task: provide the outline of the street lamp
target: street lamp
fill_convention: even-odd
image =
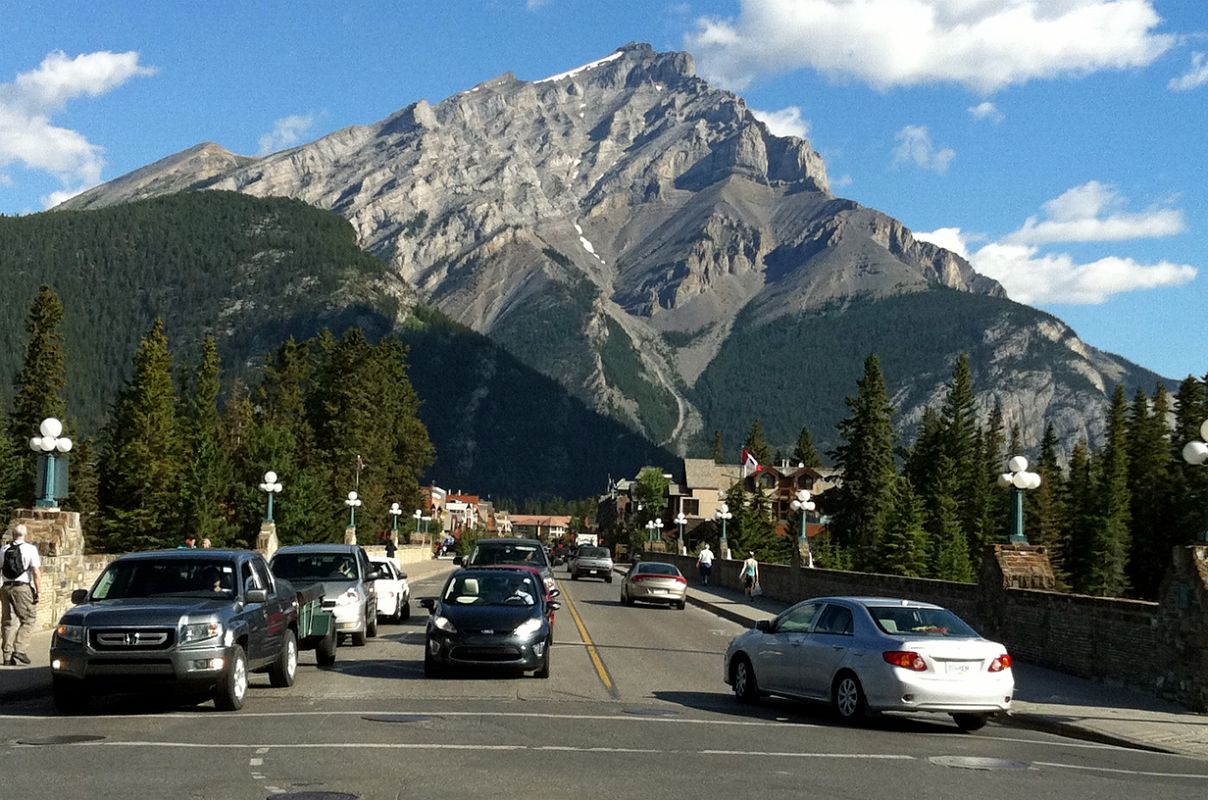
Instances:
[[[391,505],[388,511],[392,518],[392,536],[394,540],[397,540],[398,525],[398,518],[403,513],[400,504],[394,501]]]
[[[798,543],[799,550],[806,565],[812,567],[813,561],[809,546],[807,530],[807,512],[815,510],[816,506],[811,499],[811,493],[807,490],[797,490],[794,500],[789,504],[793,511],[801,511],[801,530]]]
[[[663,520],[660,518],[656,518],[647,522],[646,527],[648,531],[648,541],[656,541],[661,538],[661,532],[663,525]]]
[[[1027,544],[1027,538],[1024,532],[1023,523],[1023,495],[1024,491],[1038,488],[1041,483],[1041,475],[1028,471],[1028,460],[1022,456],[1014,456],[1008,462],[1008,472],[1001,473],[997,480],[998,486],[1002,488],[1011,488],[1014,495],[1014,510],[1012,522],[1012,531],[1009,537],[1009,541],[1014,544]]]
[[[681,510],[674,519],[674,523],[678,526],[679,532],[679,549],[681,555],[687,554],[687,549],[686,542],[684,538],[684,525],[688,522],[687,518]]]
[[[1208,419],[1200,426],[1201,441],[1191,441],[1184,445],[1182,452],[1182,456],[1187,463],[1194,466],[1204,465],[1208,460]],[[1208,525],[1200,536],[1201,541],[1208,542]]]
[[[258,488],[267,493],[268,497],[267,514],[264,522],[270,523],[274,523],[273,508],[273,495],[281,492],[283,488],[282,484],[278,480],[278,474],[270,470],[265,473],[263,477],[263,482],[259,484]]]
[[[733,518],[733,514],[730,510],[727,503],[723,501],[715,512],[714,518],[721,522],[721,529],[719,547],[722,559],[728,560],[730,557],[726,532],[726,525],[727,521]]]
[[[363,504],[356,491],[350,491],[347,496],[347,498],[344,502],[350,509],[350,528],[355,528],[355,509]]]
[[[36,501],[36,506],[42,508],[57,508],[57,501],[54,494],[56,479],[55,470],[56,452],[66,454],[72,449],[73,444],[70,438],[61,435],[63,430],[62,423],[57,418],[49,417],[40,422],[40,436],[31,438],[28,443],[32,451],[46,454],[46,467],[42,497]]]

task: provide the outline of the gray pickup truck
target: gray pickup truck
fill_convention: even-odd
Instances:
[[[50,653],[54,704],[64,714],[83,710],[92,694],[107,691],[142,690],[150,684],[158,684],[194,699],[212,698],[219,710],[237,710],[244,705],[250,671],[268,671],[272,686],[292,686],[298,663],[298,602],[293,586],[272,576],[262,556],[250,551],[181,549],[127,554],[114,559],[90,590],[76,590],[71,597],[75,606],[63,615],[53,634]]]

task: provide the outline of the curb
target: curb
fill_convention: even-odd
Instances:
[[[1162,747],[1129,738],[1096,731],[1041,714],[1008,712],[1010,713],[996,717],[995,721],[1007,727],[1013,727],[1038,731],[1073,739],[1122,748],[1163,754],[1195,757],[1197,755],[1170,748]]]

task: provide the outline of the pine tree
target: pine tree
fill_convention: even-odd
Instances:
[[[980,562],[984,541],[982,527],[986,486],[986,477],[983,464],[979,458],[979,437],[972,374],[968,353],[961,353],[954,369],[953,378],[941,410],[943,451],[951,464],[953,484],[952,493],[960,525],[968,540],[966,550],[976,562]]]
[[[7,521],[17,505],[22,494],[23,482],[26,476],[26,466],[23,452],[18,449],[16,441],[8,435],[9,428],[7,415],[0,408],[0,520]]]
[[[106,442],[101,462],[100,502],[104,516],[103,539],[109,552],[119,552],[168,546],[179,540],[181,533],[179,499],[184,450],[179,431],[176,396],[172,378],[172,360],[162,320],[157,320],[147,335],[140,341],[133,374],[118,400],[106,431]]]
[[[944,453],[939,456],[932,475],[933,486],[928,511],[928,531],[930,535],[932,550],[931,562],[933,571],[931,576],[943,580],[969,582],[973,580],[974,572],[968,549],[968,538],[963,530],[958,496],[960,479],[951,457]]]
[[[997,479],[1005,470],[1007,458],[1005,451],[1005,429],[1002,405],[999,399],[995,404],[982,435],[981,454],[984,474],[983,487],[982,521],[981,526],[983,545],[1006,542],[1008,537],[1010,521],[1010,492],[997,487]]]
[[[185,435],[189,457],[182,474],[182,524],[185,530],[196,535],[199,540],[207,538],[217,547],[232,541],[234,529],[230,516],[230,509],[226,502],[232,481],[229,462],[220,442],[218,398],[221,390],[219,357],[216,340],[210,335],[203,340],[201,359],[193,379],[191,395],[183,410]]]
[[[1128,483],[1131,495],[1131,536],[1132,548],[1129,559],[1129,581],[1137,596],[1152,599],[1156,596],[1168,562],[1171,540],[1163,518],[1166,488],[1169,482],[1170,450],[1167,422],[1169,399],[1163,385],[1159,383],[1151,405],[1150,399],[1142,389],[1137,389],[1128,422]]]
[[[773,454],[772,449],[768,441],[761,422],[757,419],[753,423],[743,446],[750,452],[761,465],[768,465],[772,464]]]
[[[715,464],[720,464],[725,463],[725,454],[723,438],[720,430],[716,430],[713,434],[711,449],[711,458]]]
[[[1208,467],[1190,465],[1185,462],[1181,453],[1187,442],[1200,439],[1200,427],[1208,417],[1208,382],[1189,376],[1181,384],[1175,396],[1175,426],[1170,436],[1171,452],[1166,508],[1167,527],[1171,537],[1169,544],[1173,546],[1190,544],[1208,535],[1208,521],[1205,517],[1205,510],[1208,506]]]
[[[864,374],[857,383],[857,395],[845,399],[851,414],[839,423],[840,444],[833,453],[834,464],[843,471],[843,483],[820,496],[832,518],[830,526],[839,547],[850,550],[857,568],[866,569],[875,566],[879,546],[884,534],[886,513],[890,504],[896,477],[892,420],[893,413],[878,357],[874,354],[866,358]]]
[[[67,510],[79,513],[87,552],[96,552],[100,542],[101,517],[98,494],[99,486],[98,460],[99,456],[95,442],[89,437],[76,442],[70,456],[69,468],[70,474],[69,490],[70,494],[62,506]]]
[[[1096,503],[1095,525],[1092,554],[1093,560],[1088,587],[1089,593],[1106,596],[1122,596],[1128,588],[1127,575],[1127,561],[1131,544],[1129,535],[1130,513],[1129,469],[1127,443],[1128,408],[1123,385],[1117,385],[1108,411],[1106,439],[1102,454],[1096,463],[1097,469],[1094,475],[1094,487]]]
[[[14,379],[13,409],[9,419],[9,436],[23,458],[23,473],[18,482],[18,501],[31,506],[35,498],[35,472],[39,456],[22,445],[38,433],[40,422],[50,416],[64,421],[66,429],[64,391],[66,386],[65,347],[61,329],[64,316],[63,306],[53,288],[43,284],[31,305],[25,327],[26,336],[23,366]]]
[[[895,483],[892,498],[892,509],[889,513],[885,535],[879,554],[882,572],[913,577],[922,577],[927,573],[929,557],[928,548],[928,538],[924,525],[925,510],[921,501],[915,493],[909,477],[901,474]]]
[[[1047,423],[1040,445],[1040,456],[1034,470],[1041,476],[1041,483],[1038,488],[1025,494],[1026,532],[1030,543],[1046,547],[1057,579],[1063,585],[1067,584],[1068,576],[1065,571],[1062,550],[1062,532],[1065,526],[1062,502],[1065,480],[1059,463],[1058,442],[1053,423]]]
[[[1092,470],[1092,462],[1087,442],[1084,437],[1077,442],[1071,454],[1062,504],[1065,514],[1058,555],[1059,566],[1069,577],[1071,588],[1078,593],[1089,593],[1094,555],[1094,531],[1098,523],[1094,516]]]
[[[800,432],[792,455],[793,463],[809,467],[818,467],[822,465],[821,457],[814,444],[809,426],[803,426]]]

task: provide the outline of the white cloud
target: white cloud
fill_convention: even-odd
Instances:
[[[291,147],[297,144],[313,125],[315,121],[315,115],[293,115],[281,118],[275,121],[271,131],[261,136],[259,140],[259,155],[265,155]]]
[[[1143,263],[1128,257],[1108,256],[1080,264],[1068,253],[1042,253],[1038,246],[1000,241],[987,243],[974,252],[969,243],[983,237],[966,234],[959,228],[942,228],[929,232],[914,232],[914,239],[933,243],[966,258],[978,272],[999,281],[1012,299],[1025,304],[1102,304],[1119,293],[1185,285],[1197,276],[1197,267],[1162,260],[1155,263]]]
[[[1193,52],[1192,57],[1192,64],[1188,71],[1180,77],[1170,80],[1167,87],[1173,91],[1188,91],[1208,84],[1208,54],[1201,52]]]
[[[967,108],[968,113],[975,119],[982,120],[989,120],[996,123],[1002,122],[1006,116],[991,102],[985,101],[977,105]]]
[[[743,0],[737,18],[700,17],[695,31],[685,36],[686,45],[700,60],[703,75],[739,90],[758,77],[803,68],[811,68],[834,77],[858,80],[879,88],[932,83],[955,83],[983,93],[1033,80],[1147,66],[1176,43],[1175,37],[1154,32],[1161,21],[1152,0]]]
[[[946,171],[955,157],[955,151],[946,147],[938,148],[933,144],[929,130],[926,126],[909,125],[904,127],[894,136],[899,145],[893,149],[894,165],[913,164],[921,168],[942,173]]]
[[[779,110],[769,111],[750,109],[751,113],[759,120],[765,124],[773,135],[783,137],[793,136],[804,139],[808,137],[810,128],[807,120],[802,119],[801,110],[798,106],[788,106]]]
[[[0,168],[17,162],[30,170],[48,172],[61,182],[63,189],[42,199],[49,207],[57,203],[61,197],[74,195],[100,182],[104,161],[101,147],[90,142],[79,132],[51,124],[51,116],[64,110],[69,102],[82,96],[97,97],[120,86],[133,77],[155,74],[153,69],[140,65],[138,52],[115,53],[104,51],[78,55],[73,58],[57,51],[49,54],[36,69],[18,74],[14,82],[0,84]]]
[[[853,179],[851,175],[846,173],[841,176],[830,180],[830,187],[833,189],[847,187],[853,185]]]
[[[1045,218],[1029,217],[1020,229],[1008,235],[1003,241],[1012,244],[1040,244],[1058,242],[1098,242],[1163,237],[1182,233],[1186,227],[1182,210],[1168,208],[1154,208],[1140,212],[1128,212],[1120,210],[1128,200],[1113,187],[1094,180],[1074,187],[1044,204]]]

